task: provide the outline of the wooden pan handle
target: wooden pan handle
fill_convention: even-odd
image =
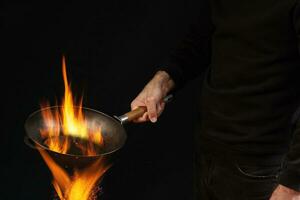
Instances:
[[[126,114],[119,116],[113,116],[118,120],[119,120],[121,124],[122,124],[133,121],[133,120],[138,118],[142,116],[143,116],[144,113],[147,112],[147,107],[142,107],[144,106],[140,107],[139,107],[131,111],[126,113]],[[167,96],[162,100],[166,103],[170,102],[173,98],[173,95],[171,94]]]
[[[115,118],[119,120],[121,124],[123,124],[133,121],[133,120],[138,118],[142,116],[143,116],[143,115],[147,110],[147,108],[145,107],[139,107],[131,111],[126,113],[126,114],[119,116],[114,116]]]
[[[144,115],[144,114],[147,110],[147,108],[145,107],[139,107],[131,111],[126,113],[125,115],[128,117],[127,119],[129,122],[134,120],[135,119],[136,119]]]

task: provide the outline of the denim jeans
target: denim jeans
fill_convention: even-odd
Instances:
[[[278,176],[283,166],[281,162],[274,164],[269,164],[267,163],[261,164],[254,162],[240,163],[237,159],[232,159],[222,155],[217,155],[197,154],[194,159],[194,200],[268,200],[278,184],[277,181]],[[280,160],[282,157],[278,157]]]

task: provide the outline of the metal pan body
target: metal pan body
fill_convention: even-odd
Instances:
[[[25,123],[25,129],[27,134],[26,143],[31,142],[31,146],[43,150],[47,151],[52,158],[58,163],[66,167],[71,167],[75,166],[79,168],[86,166],[98,159],[102,157],[111,157],[112,154],[118,150],[124,145],[127,138],[126,132],[124,128],[119,121],[110,116],[96,110],[88,108],[82,108],[83,113],[87,122],[88,128],[92,132],[98,132],[92,130],[101,127],[101,132],[103,139],[104,143],[94,156],[80,155],[76,153],[71,151],[66,154],[55,152],[51,150],[44,144],[45,140],[41,135],[40,131],[43,130],[51,129],[53,124],[58,123],[54,120],[53,123],[45,123],[42,114],[45,109],[53,113],[58,109],[62,108],[58,106],[54,106],[39,110],[31,114],[28,118]]]

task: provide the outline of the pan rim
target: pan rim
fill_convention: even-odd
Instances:
[[[67,156],[69,156],[79,158],[96,158],[102,156],[108,155],[113,153],[121,149],[124,145],[126,141],[127,137],[126,131],[120,122],[116,119],[102,112],[91,108],[79,106],[74,106],[72,107],[79,108],[80,108],[84,110],[91,111],[98,114],[102,115],[110,119],[116,123],[118,123],[122,129],[122,130],[124,133],[125,138],[123,142],[122,142],[120,146],[110,151],[104,152],[106,153],[102,153],[95,155],[79,155],[67,153],[61,153],[54,151],[43,145],[39,142],[32,138],[27,127],[27,125],[30,119],[31,118],[37,114],[42,112],[44,110],[50,110],[56,108],[61,108],[64,106],[60,106],[56,105],[58,106],[49,106],[35,111],[30,114],[25,121],[24,126],[24,127],[26,131],[26,136],[30,139],[37,145],[44,150],[55,153],[56,154]]]

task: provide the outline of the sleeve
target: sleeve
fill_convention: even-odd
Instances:
[[[184,39],[173,49],[163,63],[159,65],[157,70],[162,70],[167,72],[175,82],[176,86],[175,90],[177,90],[185,85],[186,82],[195,78],[203,72],[208,67],[210,63],[211,51],[211,40],[213,29],[210,12],[210,9],[207,5],[207,10],[200,17],[197,22],[191,26],[188,33]]]
[[[296,111],[293,117],[293,126],[292,130],[293,136],[292,141],[290,145],[290,148],[285,160],[285,166],[282,172],[279,177],[279,183],[285,186],[300,192],[300,106]],[[294,8],[294,26],[297,36],[299,54],[300,56],[300,4],[297,2],[296,6]]]

